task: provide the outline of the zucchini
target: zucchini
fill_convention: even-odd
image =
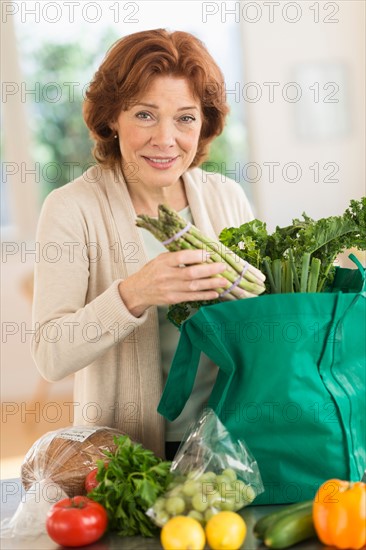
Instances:
[[[260,539],[264,539],[266,530],[276,523],[279,520],[295,512],[305,510],[312,511],[313,500],[301,502],[293,504],[286,507],[277,512],[273,512],[259,519],[256,523],[254,527],[254,533],[256,537]]]
[[[273,525],[266,530],[264,541],[265,545],[274,549],[284,549],[316,535],[315,528],[313,522],[312,511],[305,509],[295,512],[281,518]]]

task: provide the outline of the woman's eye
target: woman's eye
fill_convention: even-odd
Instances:
[[[192,116],[190,115],[186,115],[182,117],[181,116],[181,120],[184,122],[189,122],[197,120]]]
[[[151,115],[149,113],[145,112],[140,112],[136,114],[136,117],[143,120],[147,120]]]

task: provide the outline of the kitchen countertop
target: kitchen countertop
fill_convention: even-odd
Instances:
[[[123,538],[112,534],[107,534],[94,544],[82,547],[84,550],[145,550],[162,549],[158,538],[128,537]],[[25,493],[18,478],[0,481],[1,504],[0,508],[1,512],[1,519],[10,518],[15,512],[20,502],[23,502]],[[37,537],[26,537],[2,538],[0,544],[1,550],[53,550],[61,548],[46,535],[42,535]],[[244,545],[241,549],[250,550],[254,550],[258,548],[265,549],[264,545],[253,536],[253,526],[260,517],[275,510],[281,510],[281,505],[273,506],[253,506],[243,509],[240,513],[246,522],[248,531]],[[295,550],[324,550],[325,548],[315,538],[295,546]]]

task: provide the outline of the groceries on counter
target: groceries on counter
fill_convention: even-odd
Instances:
[[[123,435],[119,431],[106,427],[71,426],[47,433],[37,440],[32,446],[26,455],[21,468],[21,479],[26,491],[36,482],[46,480],[59,486],[69,497],[86,494],[84,483],[86,475],[95,468],[96,460],[105,458],[104,451],[113,451],[117,448],[113,437]]]
[[[300,542],[316,537],[326,546],[341,549],[361,550],[366,544],[366,484],[362,482],[352,482],[335,479],[330,479],[323,483],[319,488],[315,496],[314,500],[306,501],[288,506],[265,516],[258,520],[254,527],[254,533],[267,547],[275,549],[286,549]]]
[[[208,545],[212,550],[235,550],[241,548],[246,536],[247,530],[246,524],[242,517],[236,513],[228,511],[224,511],[216,514],[208,521],[204,529],[197,520],[190,517],[184,516],[176,516],[170,519],[164,526],[161,531],[160,539],[164,550],[204,550],[206,541]]]
[[[358,550],[366,546],[366,484],[360,481],[352,482],[336,479],[330,479],[321,485],[314,499],[313,510],[313,515],[314,525],[318,536],[322,543],[328,546],[333,546],[340,549],[349,548],[347,549]]]
[[[71,547],[77,547],[92,544],[101,538],[107,529],[108,519],[106,511],[101,505],[86,497],[82,496],[75,496],[77,497],[63,499],[52,506],[47,515],[46,524],[47,533],[52,539],[60,545]]]
[[[263,486],[257,463],[243,439],[238,440],[233,438],[212,409],[206,408],[198,421],[188,428],[187,433],[172,463],[171,471],[174,477],[168,486],[167,490],[154,504],[147,513],[159,527],[163,526],[173,517],[180,515],[189,516],[204,525],[216,514],[223,511],[235,512],[252,503],[259,494],[263,492]]]
[[[146,514],[147,509],[151,507],[159,496],[164,493],[171,478],[170,470],[171,462],[161,460],[150,450],[144,448],[141,444],[133,442],[127,435],[116,438],[117,447],[114,452],[105,451],[104,460],[97,461],[98,469],[95,480],[97,485],[88,493],[88,497],[103,505],[108,514],[109,529],[116,532],[121,536],[130,536],[139,535],[150,537],[158,534],[158,529]]]
[[[285,549],[318,536],[317,543],[341,549],[361,550],[366,544],[366,483],[330,479],[319,485],[314,499],[282,507],[258,520],[253,527],[237,512],[254,501],[264,490],[257,463],[243,440],[234,440],[212,409],[206,408],[196,423],[189,428],[173,461],[164,461],[127,436],[109,428],[70,427],[46,434],[35,443],[27,454],[22,467],[22,482],[29,488],[13,517],[1,522],[1,538],[38,536],[46,533],[58,544],[75,547],[91,544],[101,538],[108,531],[122,537],[138,535],[146,537],[159,536],[164,550],[196,548],[203,550],[206,544],[213,550],[240,549],[248,534],[254,535],[270,548]],[[75,495],[76,489],[88,495]],[[74,494],[68,497],[66,490]]]
[[[114,438],[122,433],[112,428],[104,427],[70,426],[46,433],[35,442],[26,454],[21,469],[21,480],[25,490],[20,503],[14,515],[10,518],[5,518],[1,523],[0,538],[27,537],[32,537],[46,534],[46,518],[49,511],[54,504],[66,498],[86,495],[85,482],[86,475],[95,468],[98,460],[104,459],[106,450],[114,451],[117,446]]]

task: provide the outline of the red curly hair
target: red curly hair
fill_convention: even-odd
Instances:
[[[223,74],[201,41],[190,33],[180,31],[170,32],[164,29],[156,29],[134,33],[122,38],[111,47],[89,86],[83,106],[83,114],[85,122],[95,143],[93,153],[96,160],[104,167],[114,169],[120,164],[121,156],[118,141],[113,138],[115,133],[110,126],[118,117],[121,110],[126,110],[147,91],[154,77],[161,76],[183,77],[188,80],[193,96],[200,100],[203,114],[203,121],[197,151],[190,167],[199,166],[208,156],[210,143],[214,138],[222,133],[229,107],[226,101],[225,87]]]

